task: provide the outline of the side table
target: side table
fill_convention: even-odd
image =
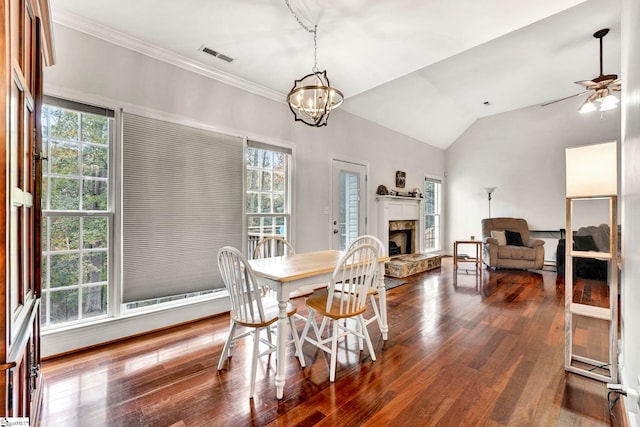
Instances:
[[[454,270],[458,270],[458,262],[473,262],[476,268],[480,275],[482,275],[482,258],[481,260],[482,240],[456,240],[454,243]],[[475,246],[475,258],[469,258],[459,259],[458,254],[458,245],[471,245]]]

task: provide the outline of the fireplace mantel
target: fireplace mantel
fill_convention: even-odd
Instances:
[[[416,238],[415,247],[417,253],[422,253],[424,245],[424,229],[423,198],[394,196],[377,196],[376,198],[378,205],[378,235],[384,246],[386,254],[388,255],[389,239],[389,221],[406,220],[416,220]]]

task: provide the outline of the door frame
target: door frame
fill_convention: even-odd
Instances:
[[[334,187],[333,183],[334,169],[334,161],[353,164],[359,166],[364,167],[365,171],[365,175],[364,184],[361,188],[361,194],[362,204],[364,211],[364,215],[363,234],[368,234],[369,226],[369,221],[368,221],[370,209],[369,208],[369,182],[368,177],[370,173],[370,167],[369,162],[333,153],[329,153],[329,172],[328,177],[329,183],[328,206],[329,204],[328,227],[328,247],[333,248],[333,223],[332,225],[334,208]]]

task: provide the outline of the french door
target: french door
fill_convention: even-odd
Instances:
[[[366,225],[366,166],[355,163],[334,159],[332,159],[332,209],[331,232],[332,248],[341,250],[346,248],[350,242],[360,235],[365,233]]]
[[[40,294],[40,177],[41,144],[39,115],[41,105],[43,57],[41,47],[40,20],[37,15],[40,4],[29,0],[5,0],[0,5],[0,19],[4,24],[0,32],[0,53],[3,58],[0,74],[2,80],[0,114],[5,117],[0,127],[0,135],[4,141],[0,146],[0,174],[3,178],[4,187],[0,192],[0,202],[5,206],[0,216],[0,275],[3,279],[0,294],[0,319],[3,338],[0,346],[4,362],[0,363],[0,397],[3,401],[0,411],[0,417],[29,418],[30,425],[37,425],[37,414],[39,405],[42,379],[40,372],[39,298]]]

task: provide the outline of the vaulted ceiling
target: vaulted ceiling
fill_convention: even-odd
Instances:
[[[345,94],[345,101],[341,109],[437,147],[446,149],[478,118],[539,104],[582,92],[575,81],[592,79],[599,74],[599,44],[592,34],[602,28],[612,28],[604,40],[604,74],[620,74],[620,0],[394,0],[289,0],[290,5],[305,25],[318,25],[318,69],[327,71],[331,83]],[[313,35],[302,28],[282,0],[50,0],[54,21],[173,63],[283,103],[295,80],[309,73],[313,65]],[[202,45],[234,59],[230,63],[202,52]],[[574,104],[577,110],[583,97],[560,101]]]

